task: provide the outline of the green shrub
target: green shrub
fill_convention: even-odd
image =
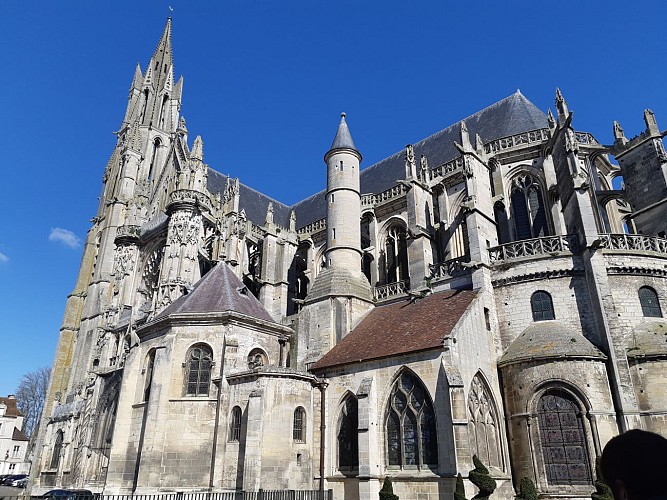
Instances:
[[[521,479],[519,487],[519,494],[515,498],[518,500],[538,500],[538,494],[535,486],[532,480],[527,477]]]
[[[473,457],[473,463],[476,467],[469,474],[469,479],[479,490],[477,494],[473,498],[473,500],[487,500],[496,488],[496,482],[490,475],[488,470],[481,462],[475,454]]]
[[[460,473],[457,476],[456,482],[456,486],[454,496],[454,500],[467,500],[465,496],[465,488],[464,484],[463,479]]]
[[[391,480],[389,478],[385,478],[382,488],[379,493],[379,500],[399,500],[399,497],[393,493],[393,488]]]
[[[600,468],[600,457],[596,461],[596,466],[595,470],[596,474],[594,485],[596,489],[591,496],[592,500],[613,500],[613,496],[612,492],[610,488],[604,480]]]

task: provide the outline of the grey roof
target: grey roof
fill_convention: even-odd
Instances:
[[[478,133],[485,143],[497,139],[536,129],[547,127],[547,116],[518,91],[517,92],[438,132],[412,145],[416,156],[426,155],[432,168],[450,161],[461,155],[453,143],[460,142],[460,132],[461,122],[465,121],[470,137],[474,138]],[[258,224],[263,224],[269,199],[274,202],[274,219],[277,224],[284,226],[288,225],[290,209],[295,209],[298,229],[326,216],[325,189],[289,207],[241,184],[241,202],[249,219]],[[389,189],[395,185],[397,180],[405,178],[404,149],[360,172],[360,188],[362,194],[379,193]],[[227,177],[209,169],[209,190],[214,193],[223,193]],[[343,119],[331,149],[336,147],[340,135],[340,144],[346,144],[345,133],[341,133],[341,128],[345,123]],[[356,149],[345,124],[350,145]],[[250,208],[255,202],[259,206]]]
[[[241,281],[227,264],[220,262],[202,278],[196,283],[190,293],[178,298],[156,317],[156,320],[161,319],[173,314],[190,314],[224,312],[231,311],[262,320],[274,322],[270,315],[257,299],[248,290],[244,294],[239,291],[245,288]]]
[[[240,197],[239,209],[244,209],[247,217],[252,222],[261,226],[265,223],[268,206],[269,202],[273,203],[274,215],[274,222],[278,225],[284,227],[289,227],[289,221],[290,207],[251,188],[244,184],[240,183],[239,191]],[[216,171],[209,167],[208,172],[207,186],[209,191],[214,194],[224,194],[227,181],[229,177]]]
[[[345,119],[346,114],[341,112],[341,120],[338,127],[336,135],[332,143],[330,150],[331,151],[338,149],[351,149],[357,151],[357,149],[355,145]]]
[[[663,319],[657,319],[655,320],[642,322],[636,327],[632,331],[628,338],[627,349],[627,357],[662,356],[667,355],[667,322]]]
[[[528,326],[511,344],[498,363],[499,366],[515,363],[554,358],[570,358],[607,359],[603,353],[581,334],[557,321],[556,320],[535,322]]]

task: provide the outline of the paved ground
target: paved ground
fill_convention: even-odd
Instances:
[[[19,496],[24,493],[24,489],[7,486],[1,486],[0,484],[0,498],[15,497]]]

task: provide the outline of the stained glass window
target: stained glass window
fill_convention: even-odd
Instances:
[[[235,406],[232,411],[231,415],[230,424],[230,428],[229,441],[237,442],[240,441],[241,430],[242,416],[242,412],[239,406]]]
[[[208,346],[198,345],[190,349],[187,359],[186,388],[186,395],[193,396],[208,396],[210,383],[212,363],[212,354],[211,350]]]
[[[551,320],[555,319],[553,304],[550,294],[544,291],[536,291],[531,297],[531,305],[533,320],[536,321]]]
[[[305,411],[303,407],[297,407],[294,412],[293,429],[293,440],[300,442],[305,442],[306,420],[306,416]]]
[[[657,294],[654,289],[644,286],[639,289],[639,297],[644,317],[662,317],[662,314]]]
[[[496,408],[489,389],[479,374],[476,374],[472,382],[468,400],[469,420],[469,435],[472,452],[485,464],[502,469],[500,434]]]
[[[535,238],[544,236],[549,233],[548,227],[546,210],[540,186],[535,178],[527,174],[521,174],[514,179],[513,182],[511,197],[511,211],[514,224],[515,240],[521,240]]]
[[[548,483],[556,485],[568,485],[591,484],[591,474],[590,463],[583,425],[579,406],[571,395],[563,391],[556,390],[544,394],[540,399],[538,406],[538,416],[541,446],[545,464]]]
[[[387,461],[389,466],[412,467],[433,466],[437,465],[437,440],[435,420],[435,416],[432,405],[425,389],[419,380],[409,373],[404,373],[398,379],[391,392],[386,421]]]

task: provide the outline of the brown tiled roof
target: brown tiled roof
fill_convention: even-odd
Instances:
[[[12,441],[27,441],[29,440],[27,436],[19,429],[15,427],[13,431]]]
[[[477,294],[477,291],[465,290],[452,290],[433,294],[415,301],[407,299],[403,301],[376,307],[348,335],[311,367],[311,370],[319,370],[329,367],[398,355],[435,348],[442,347],[444,337],[448,336]]]
[[[173,314],[190,314],[232,311],[267,321],[273,321],[270,315],[258,300],[247,290],[241,281],[226,263],[220,262],[208,273],[196,283],[190,293],[178,298],[155,318],[160,319]]]
[[[17,404],[17,400],[13,397],[0,397],[0,404],[5,404],[6,406],[5,416],[18,417],[23,416],[23,413],[18,409]]]

